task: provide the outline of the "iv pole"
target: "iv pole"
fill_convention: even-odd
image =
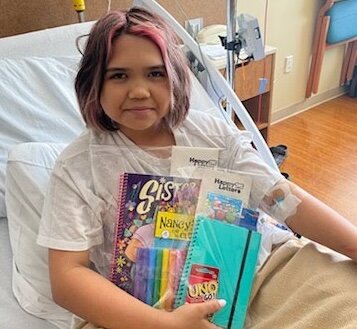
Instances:
[[[226,0],[227,28],[226,44],[227,52],[226,75],[226,81],[233,91],[235,90],[235,52],[239,57],[240,45],[237,49],[236,21],[237,15],[237,0]],[[251,130],[256,130],[260,137],[261,138],[255,138],[255,144],[259,148],[261,153],[264,153],[265,161],[270,164],[273,168],[279,171],[279,169],[269,149],[261,146],[263,139],[257,129],[254,123],[249,116],[245,118],[248,119],[243,121],[244,117],[239,117],[237,113],[237,117],[244,123],[244,127],[250,126]],[[235,113],[234,108],[228,101],[226,105],[226,110],[227,116],[231,118],[234,122]],[[243,106],[242,104],[239,105]]]
[[[236,9],[237,11],[236,4],[237,0],[227,0],[226,8],[227,10],[227,55],[226,74],[226,78],[227,82],[233,91],[235,88],[235,65],[234,54],[235,50],[234,46],[236,39]],[[232,109],[230,104],[228,103],[226,109],[228,116],[232,118]],[[229,45],[234,45],[232,46]]]

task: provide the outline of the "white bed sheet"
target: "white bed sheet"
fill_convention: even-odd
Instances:
[[[55,28],[32,32],[20,35],[3,38],[0,39],[0,60],[6,60],[1,64],[0,71],[6,64],[10,67],[9,76],[11,79],[11,63],[6,63],[15,59],[34,57],[52,57],[79,56],[75,41],[77,37],[87,34],[94,22],[85,22],[87,23],[73,24]],[[11,117],[11,111],[17,110],[16,106],[13,107],[5,105],[6,98],[12,94],[5,95],[1,95],[0,139],[0,216],[6,216],[4,197],[4,185],[5,175],[4,171],[8,148],[13,144],[28,141],[43,141],[41,136],[32,138],[32,133],[41,135],[41,129],[37,126],[36,131],[25,132],[27,131],[20,126],[21,122],[11,121],[11,125],[8,124]],[[32,82],[26,80],[18,82],[23,85],[12,85],[13,89],[13,96],[22,96],[23,86]],[[1,89],[5,93],[10,85],[10,81],[5,80],[3,74],[0,78],[2,83]],[[9,135],[5,133],[7,129],[12,129]],[[26,67],[26,62],[22,64]],[[34,83],[34,88],[38,87]],[[37,64],[32,63],[33,67]]]
[[[0,285],[0,328],[15,329],[21,328],[32,329],[56,329],[56,327],[47,321],[41,319],[33,316],[21,309],[12,292],[12,287],[11,283],[12,277],[12,255],[9,238],[7,222],[7,218],[0,218],[0,278],[1,276]]]

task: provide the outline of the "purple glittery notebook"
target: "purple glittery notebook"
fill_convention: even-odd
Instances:
[[[114,242],[112,267],[110,280],[119,287],[133,295],[133,274],[135,266],[137,248],[142,247],[147,248],[153,246],[156,215],[158,211],[174,212],[180,214],[184,214],[190,212],[194,217],[201,183],[201,179],[170,176],[152,175],[133,173],[124,173],[120,176],[119,185],[118,204]],[[177,224],[171,221],[170,226]]]

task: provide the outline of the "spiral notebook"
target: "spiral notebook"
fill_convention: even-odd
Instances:
[[[212,322],[223,328],[239,329],[243,328],[251,290],[254,278],[256,264],[260,245],[261,235],[254,231],[224,222],[210,219],[200,215],[196,219],[193,233],[179,285],[175,302],[175,308],[187,303],[200,302],[215,298],[227,300],[226,306],[212,316]]]
[[[168,241],[165,246],[172,247],[176,244],[185,243],[187,246],[193,228],[194,216],[201,180],[192,178],[134,173],[121,173],[119,182],[118,204],[114,241],[110,280],[128,293],[133,294],[133,268],[136,262],[136,251],[138,247],[151,247],[154,243],[154,232],[159,231]],[[160,234],[155,240],[163,239]],[[157,223],[157,214],[161,214]]]

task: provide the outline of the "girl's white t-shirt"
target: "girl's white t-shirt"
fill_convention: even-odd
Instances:
[[[120,174],[124,172],[133,172],[164,175],[170,175],[170,156],[171,148],[162,148],[142,149],[137,146],[119,131],[113,132],[98,133],[88,130],[66,148],[59,157],[53,171],[48,192],[45,201],[37,242],[42,246],[54,249],[73,251],[89,250],[91,263],[98,272],[105,277],[109,277],[112,257],[119,179]],[[261,158],[257,152],[251,145],[251,133],[241,131],[229,125],[224,121],[199,111],[191,110],[187,118],[179,128],[173,130],[176,145],[181,146],[208,147],[220,149],[219,167],[253,174],[253,180],[250,203],[251,207],[258,207],[265,194],[279,181],[283,178],[280,173],[270,168]]]

